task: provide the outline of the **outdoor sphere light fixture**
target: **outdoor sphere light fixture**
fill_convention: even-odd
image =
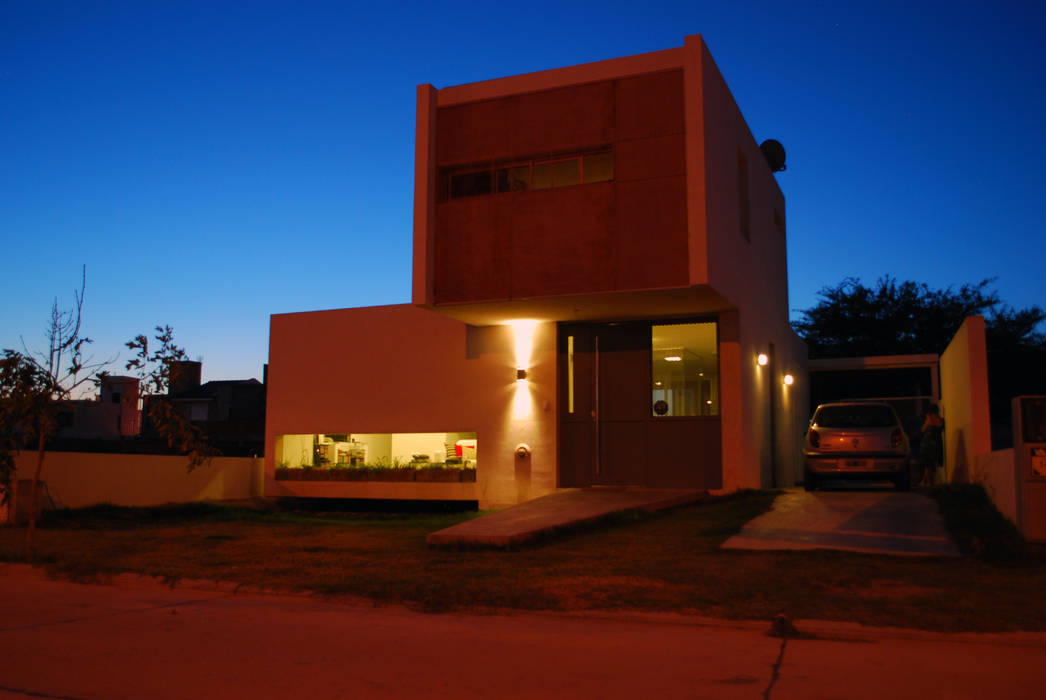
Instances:
[[[790,374],[785,374],[783,380],[784,384],[787,386],[792,386],[794,383],[794,377]]]
[[[764,353],[760,353],[757,358],[757,362],[759,366],[766,366],[769,360],[768,355]]]

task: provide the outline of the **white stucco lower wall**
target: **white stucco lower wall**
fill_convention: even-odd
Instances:
[[[976,456],[971,482],[981,483],[999,511],[1013,523],[1018,524],[1018,504],[1014,450],[1010,448]]]
[[[798,483],[802,475],[801,440],[808,418],[807,350],[805,344],[788,325],[774,323],[754,312],[747,315],[729,310],[719,315],[722,412],[723,493],[745,488],[789,487]],[[768,365],[758,364],[759,354],[767,354]],[[786,385],[783,378],[791,374],[794,383]]]
[[[984,317],[972,316],[965,320],[940,358],[941,407],[945,425],[945,481],[964,483],[971,481],[971,473],[978,456],[991,453],[991,440],[985,326]]]
[[[183,456],[58,452],[47,452],[45,457],[40,478],[57,507],[75,508],[107,503],[124,506],[147,506],[175,502],[241,499],[262,496],[264,460],[245,457],[217,457],[209,464],[187,473],[187,458]],[[16,459],[16,479],[32,479],[37,457],[36,452],[22,451]]]
[[[271,320],[266,438],[266,496],[273,497],[302,495],[356,498],[475,499],[483,509],[509,506],[552,492],[556,487],[556,324],[547,322],[535,325],[529,357],[521,361],[527,371],[525,383],[517,382],[518,351],[510,326],[475,327],[411,304],[274,315]],[[409,484],[374,482],[309,483],[275,480],[276,445],[281,436],[320,433],[387,434],[465,432],[477,435],[476,483],[465,484]],[[530,445],[530,455],[520,460],[515,451],[520,442]]]

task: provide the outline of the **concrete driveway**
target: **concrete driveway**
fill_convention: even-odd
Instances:
[[[771,510],[747,523],[740,533],[728,539],[721,547],[728,549],[783,550],[831,549],[886,554],[925,556],[958,556],[959,552],[947,533],[935,501],[921,492],[897,492],[891,488],[873,484],[808,492],[801,489],[788,489],[775,500]]]

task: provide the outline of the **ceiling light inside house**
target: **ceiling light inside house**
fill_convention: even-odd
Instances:
[[[682,360],[683,359],[679,356],[668,356],[663,359],[668,362],[678,362]]]

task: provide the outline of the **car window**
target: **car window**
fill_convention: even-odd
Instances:
[[[817,426],[824,428],[879,428],[895,426],[897,422],[893,412],[888,406],[876,405],[846,405],[844,406],[825,406],[820,408],[815,417],[814,422]]]

